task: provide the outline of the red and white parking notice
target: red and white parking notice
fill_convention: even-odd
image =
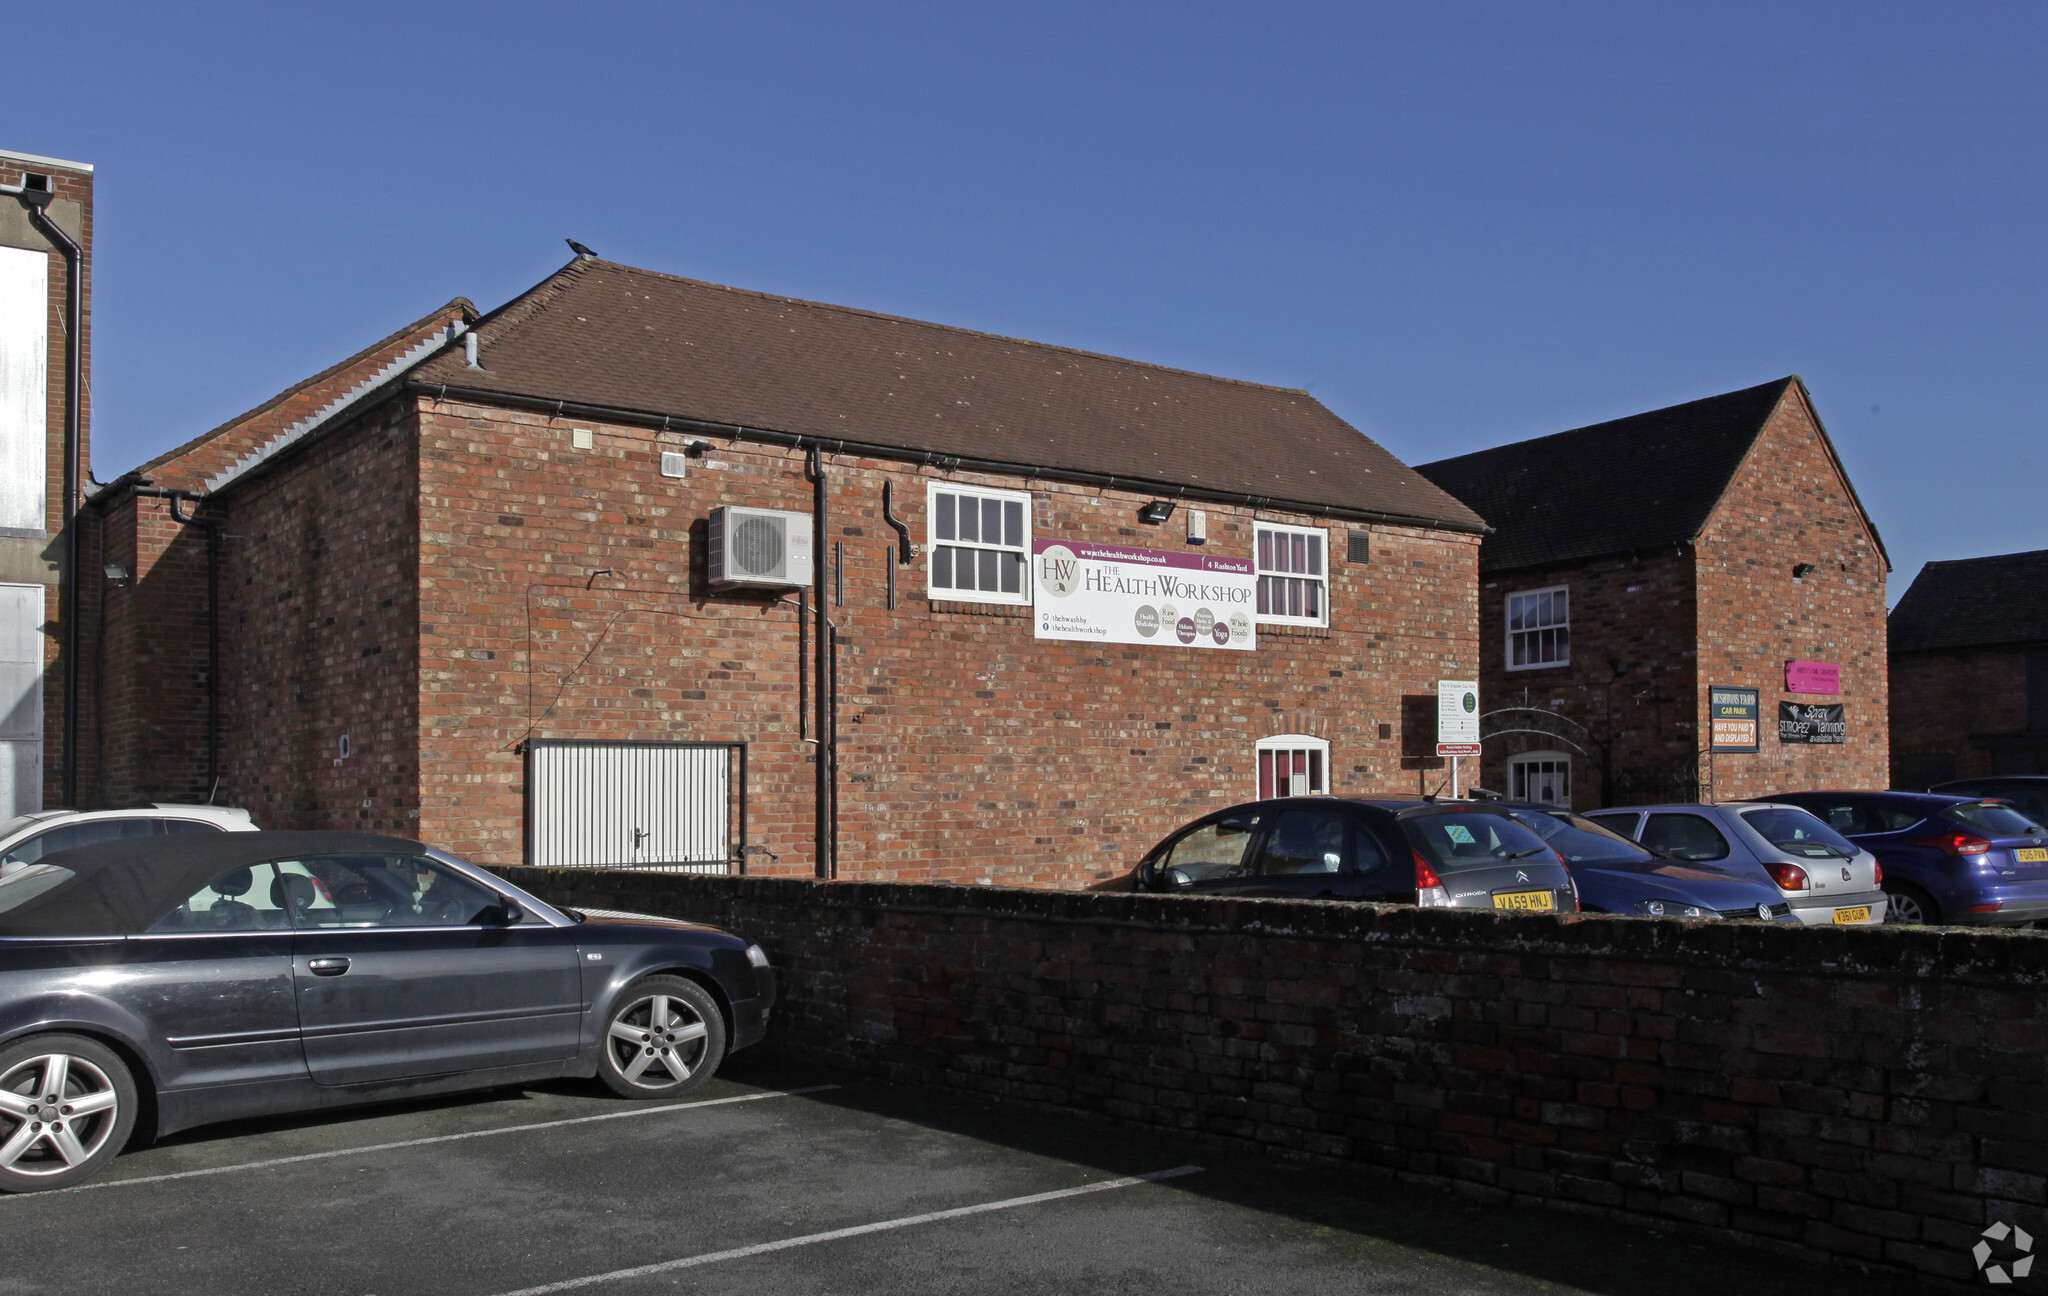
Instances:
[[[1253,650],[1257,645],[1254,618],[1257,582],[1252,560],[1051,540],[1034,541],[1034,637],[1195,649]]]

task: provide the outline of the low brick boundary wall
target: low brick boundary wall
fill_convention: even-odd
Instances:
[[[2000,1219],[2048,1239],[2048,942],[2040,934],[1544,917],[1361,905],[508,868],[506,878],[558,903],[690,918],[728,928],[765,946],[784,979],[771,1042],[806,1060],[1145,1126],[1371,1166],[1484,1201],[1541,1204],[1820,1258],[1844,1258],[1959,1279],[1975,1277],[1969,1247]]]

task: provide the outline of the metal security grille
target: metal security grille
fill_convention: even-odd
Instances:
[[[567,868],[630,868],[656,871],[718,874],[739,871],[745,854],[745,749],[743,744],[536,739],[528,745],[528,861],[532,866]]]

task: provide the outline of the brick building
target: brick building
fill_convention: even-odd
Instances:
[[[70,526],[89,446],[90,290],[94,172],[89,164],[0,151],[0,819],[75,800],[77,763],[64,758],[79,745],[83,726],[76,692],[66,687],[78,663],[78,582],[67,581],[66,549],[79,530]]]
[[[1882,787],[1888,771],[1885,553],[1801,382],[1794,378],[1421,466],[1418,471],[1474,508],[1495,528],[1480,550],[1481,679],[1485,753],[1495,784],[1510,792],[1585,808],[1652,801],[1744,797],[1800,787]]]
[[[1953,779],[1997,775],[2048,775],[2048,549],[2030,552],[1926,564],[1890,615],[1890,669],[1895,685],[1891,703],[1893,787],[1913,789]]]
[[[718,859],[745,841],[749,871],[854,875],[1063,884],[1123,865],[1175,823],[1266,790],[1413,792],[1424,734],[1403,727],[1412,700],[1477,667],[1479,518],[1303,393],[701,283],[585,257],[484,317],[459,300],[261,408],[151,463],[94,498],[101,545],[138,578],[106,595],[94,791],[103,800],[204,794],[249,807],[266,826],[399,829],[490,863]],[[1130,593],[1105,581],[1052,606],[1035,579],[1060,554],[1068,566],[1154,584],[1179,571],[1205,582],[1179,606],[1158,598],[1108,629],[1073,630],[1084,604]],[[759,508],[809,588],[735,588],[715,582],[713,564],[756,560],[726,508]]]

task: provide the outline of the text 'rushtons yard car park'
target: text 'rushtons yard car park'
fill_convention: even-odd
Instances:
[[[662,242],[615,261],[586,248],[485,307],[409,271],[302,335],[290,384],[225,422],[94,455],[90,334],[95,236],[136,226],[97,223],[92,165],[0,152],[0,1293],[845,1291],[1862,1293],[2031,1282],[2048,1212],[2048,550],[1926,563],[1891,609],[1890,491],[1859,492],[1868,426],[1821,419],[1848,398],[1775,356],[1565,404],[1531,392],[1506,438],[1359,418],[1337,396],[688,277]]]

